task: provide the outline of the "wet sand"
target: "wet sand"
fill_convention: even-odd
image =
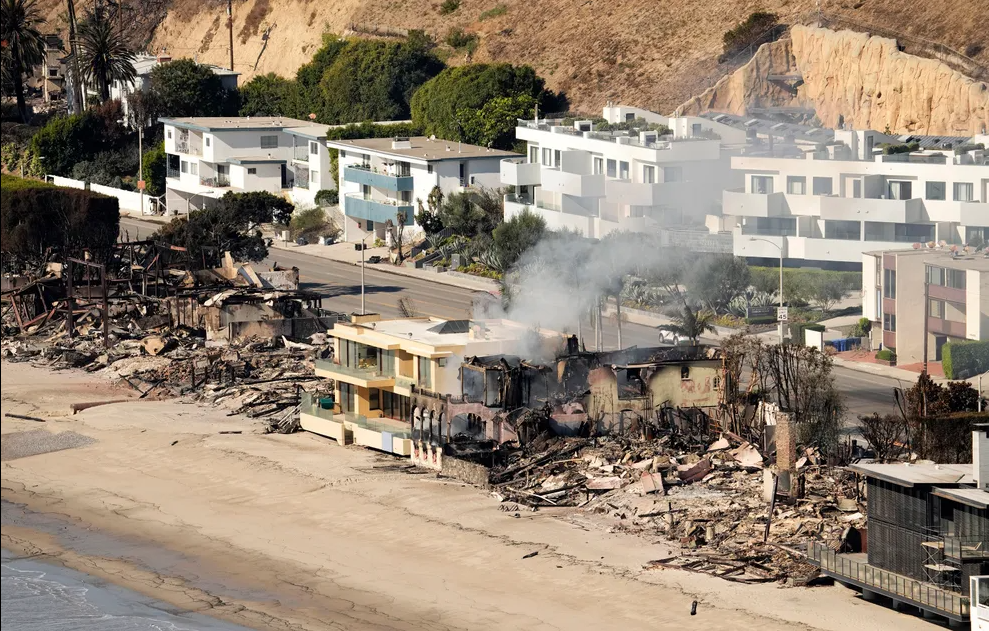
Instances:
[[[865,602],[854,591],[838,586],[794,590],[771,585],[742,585],[680,571],[643,570],[646,561],[669,555],[665,544],[615,532],[570,511],[502,512],[488,493],[429,474],[408,474],[399,459],[307,434],[260,435],[251,420],[178,402],[135,401],[92,408],[71,416],[70,403],[123,398],[128,394],[84,373],[52,372],[22,364],[2,364],[2,411],[49,418],[46,424],[2,418],[3,434],[42,429],[55,433],[71,430],[96,441],[66,450],[5,460],[2,464],[3,546],[20,554],[38,555],[185,609],[257,629],[725,629],[770,631],[786,629],[932,629],[928,622]],[[220,435],[220,430],[244,430],[241,435]],[[699,601],[697,616],[689,616],[693,600]]]

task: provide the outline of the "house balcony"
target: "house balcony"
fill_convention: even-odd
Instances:
[[[860,198],[849,198],[833,196],[820,196],[821,219],[830,220],[843,220],[894,223],[918,223],[924,221],[924,209],[923,200],[918,198],[905,200]]]
[[[375,172],[369,169],[358,166],[347,166],[344,170],[344,181],[378,188],[391,191],[412,191],[414,187],[414,179],[411,175],[407,176],[400,176],[383,173]]]
[[[958,593],[876,567],[866,563],[866,554],[837,554],[820,542],[810,542],[807,549],[809,562],[819,566],[824,574],[844,583],[852,584],[866,591],[881,594],[899,602],[905,603],[958,622],[965,622],[969,620],[971,606],[969,598]]]
[[[182,154],[200,156],[202,155],[202,150],[201,146],[195,145],[188,141],[176,140],[175,143],[175,152]]]
[[[381,372],[377,367],[357,368],[345,366],[326,360],[317,360],[315,366],[316,376],[332,379],[365,388],[388,388],[395,385],[395,375]]]
[[[344,197],[344,214],[349,217],[383,223],[389,220],[395,222],[398,213],[402,213],[405,218],[406,225],[411,225],[413,216],[413,205],[400,203],[394,200],[365,198],[361,193],[349,194]]]
[[[733,216],[756,217],[778,217],[785,214],[784,193],[770,193],[766,194],[756,193],[748,193],[741,191],[726,190],[723,194],[723,214]]]
[[[524,186],[539,185],[541,182],[541,164],[526,162],[524,158],[507,158],[500,161],[500,171],[501,183],[508,186]]]
[[[606,180],[607,202],[621,205],[644,206],[649,207],[663,205],[678,205],[687,201],[695,188],[688,182],[643,183],[624,180]]]
[[[412,429],[410,423],[386,418],[370,418],[359,414],[337,412],[332,409],[326,409],[313,397],[312,393],[302,392],[300,407],[300,425],[304,430],[334,439],[341,445],[357,444],[401,456],[410,456],[412,452]]]
[[[605,176],[601,174],[579,174],[567,172],[556,169],[545,169],[541,171],[542,189],[546,192],[552,192],[579,197],[602,197],[606,196],[605,185]]]
[[[293,161],[308,163],[310,158],[308,143],[294,146],[293,151]]]
[[[296,168],[294,174],[295,178],[294,179],[293,187],[299,189],[308,189],[310,184],[310,176],[308,168]]]
[[[957,202],[959,214],[958,221],[961,225],[969,226],[989,226],[989,202]]]
[[[939,334],[962,339],[966,338],[967,327],[965,322],[960,322],[933,317],[928,317],[928,331],[932,334]]]
[[[205,187],[214,188],[225,188],[230,187],[230,181],[228,175],[217,175],[210,177],[200,177],[200,185]]]

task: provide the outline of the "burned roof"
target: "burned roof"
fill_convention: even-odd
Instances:
[[[721,360],[722,354],[720,347],[702,345],[689,346],[657,347],[632,347],[618,351],[595,353],[601,363],[633,367],[643,367],[660,364],[671,364],[698,361]]]

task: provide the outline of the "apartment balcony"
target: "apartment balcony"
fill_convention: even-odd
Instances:
[[[188,141],[176,140],[175,143],[175,152],[182,154],[200,156],[202,155],[202,150],[201,146],[195,145]]]
[[[843,220],[894,223],[918,223],[925,220],[923,200],[918,198],[905,200],[860,198],[849,198],[833,196],[820,196],[821,218],[828,220]]]
[[[932,334],[939,334],[962,339],[966,338],[966,332],[967,330],[966,323],[933,317],[928,317],[928,331]]]
[[[643,206],[649,207],[667,204],[672,205],[677,205],[688,201],[695,188],[690,182],[643,183],[624,180],[607,180],[605,184],[608,202],[622,205]]]
[[[930,298],[950,301],[965,304],[967,301],[967,293],[965,289],[933,284],[928,284],[928,294]]]
[[[391,191],[412,191],[414,187],[414,179],[411,175],[407,176],[400,176],[379,172],[372,171],[371,169],[358,166],[347,166],[344,170],[344,181],[378,188]]]
[[[344,197],[344,213],[349,217],[377,222],[396,221],[397,213],[402,213],[406,220],[406,225],[410,225],[413,219],[414,210],[412,204],[403,204],[394,200],[365,198],[361,193],[349,194]]]
[[[785,214],[784,193],[773,193],[765,194],[726,190],[723,195],[723,214],[733,216],[756,217],[777,217]]]
[[[957,622],[965,622],[969,620],[971,608],[970,600],[959,593],[940,588],[934,585],[878,568],[867,563],[865,554],[837,554],[820,542],[810,542],[807,549],[809,561],[819,566],[824,574],[844,583],[852,584],[866,591],[882,594],[896,601],[908,604]]]
[[[295,177],[293,187],[299,189],[308,189],[310,184],[310,176],[308,168],[296,168],[294,174]]]
[[[331,361],[323,360],[316,360],[315,371],[317,376],[323,377],[366,388],[385,388],[395,386],[395,374],[387,374],[381,371],[377,367],[355,368],[341,365]]]
[[[171,167],[166,167],[166,178],[173,179],[178,179],[181,177],[181,173],[179,169]]]
[[[301,145],[295,145],[293,149],[293,161],[308,163],[310,158],[308,143]]]
[[[230,181],[228,176],[224,175],[216,175],[212,177],[200,177],[200,185],[205,187],[214,188],[225,188],[230,187]]]
[[[554,169],[545,169],[541,172],[542,184],[542,189],[547,192],[554,192],[577,197],[602,197],[606,196],[605,183],[605,176],[601,174],[577,174]]]
[[[500,171],[501,183],[505,185],[516,186],[526,186],[539,185],[541,182],[540,178],[541,166],[537,163],[526,162],[524,158],[507,158],[500,161]]]
[[[989,202],[956,202],[958,205],[958,222],[963,225],[968,226],[989,226]]]
[[[387,418],[371,418],[360,414],[338,412],[323,408],[310,392],[302,392],[300,406],[300,424],[303,430],[335,439],[340,445],[357,444],[401,456],[410,456],[412,451],[412,428],[408,422]]]

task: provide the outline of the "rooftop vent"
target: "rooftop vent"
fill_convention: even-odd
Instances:
[[[409,137],[396,136],[392,140],[392,149],[411,149],[412,147],[411,141]]]

